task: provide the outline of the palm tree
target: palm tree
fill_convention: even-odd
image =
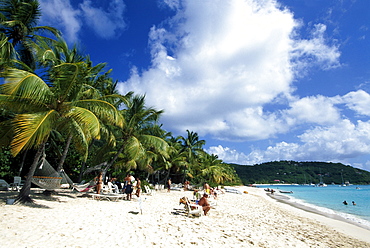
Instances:
[[[199,137],[197,133],[192,131],[186,130],[187,132],[187,137],[181,137],[181,138],[183,142],[183,150],[186,151],[189,161],[189,163],[195,163],[197,159],[198,154],[204,150],[202,148],[205,144],[205,140],[199,140]]]
[[[224,165],[221,159],[218,159],[218,156],[213,154],[211,155],[204,153],[202,156],[201,162],[203,166],[203,169],[201,170],[201,174],[206,181],[216,184],[222,184],[226,181],[232,181],[233,179],[233,175],[229,174],[225,168],[228,165]]]
[[[153,108],[147,108],[145,105],[145,96],[140,96],[136,95],[131,97],[124,110],[121,111],[126,124],[117,134],[117,143],[118,150],[104,169],[104,175],[114,163],[118,166],[125,167],[127,171],[137,168],[141,170],[151,170],[152,168],[150,164],[155,158],[156,153],[166,157],[167,153],[168,145],[166,141],[159,137],[151,134],[150,131],[158,120],[163,111],[158,111]]]
[[[111,70],[107,72],[103,73],[102,72],[106,65],[105,63],[101,63],[95,66],[94,67],[88,56],[82,56],[75,45],[71,50],[65,41],[61,38],[51,46],[46,42],[40,42],[40,46],[37,50],[37,56],[43,66],[48,67],[56,66],[63,63],[77,63],[83,61],[86,65],[80,73],[82,76],[80,80],[83,82],[77,98],[81,100],[86,99],[92,99],[103,100],[118,108],[122,102],[127,102],[127,97],[133,93],[128,93],[128,95],[124,96],[117,94],[115,87],[116,85],[110,76]],[[101,133],[104,137],[106,141],[106,145],[109,146],[115,145],[114,137],[106,126],[112,124],[104,118],[98,116],[101,122]],[[66,134],[66,142],[57,167],[57,171],[61,171],[70,146],[73,141],[73,130],[71,130]],[[80,177],[81,179],[85,164],[83,161]],[[120,115],[121,121],[123,121],[123,119]]]
[[[59,37],[60,33],[57,29],[47,26],[37,26],[37,23],[41,15],[40,7],[37,0],[2,0],[0,3],[0,32],[4,33],[13,46],[18,51],[19,59],[31,68],[35,70],[35,60],[32,52],[33,48],[38,41],[46,40],[53,41],[49,37],[40,35],[37,33],[44,32]]]
[[[13,110],[17,114],[12,121],[13,139],[10,144],[11,152],[15,157],[19,152],[31,149],[37,149],[36,155],[28,173],[25,184],[19,194],[17,202],[33,201],[29,198],[31,180],[39,160],[44,151],[45,145],[52,131],[55,130],[68,133],[73,132],[75,139],[76,148],[87,158],[87,151],[88,144],[91,140],[100,138],[100,121],[98,117],[106,119],[119,126],[122,126],[122,121],[119,117],[117,109],[111,104],[105,101],[97,99],[80,99],[79,94],[81,90],[83,82],[80,72],[84,70],[85,64],[81,62],[79,63],[64,63],[50,68],[49,77],[44,79],[31,72],[18,69],[10,68],[3,73],[6,83],[1,86],[1,92],[0,99],[6,108]]]

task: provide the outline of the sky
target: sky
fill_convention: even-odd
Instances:
[[[251,165],[281,160],[338,162],[370,171],[370,13],[370,0],[201,0],[40,0],[42,15],[39,25],[49,25],[59,29],[69,44],[76,44],[84,54],[89,54],[94,64],[106,62],[108,69],[113,69],[112,77],[119,81],[118,89],[123,95],[130,91],[146,96],[146,105],[164,111],[160,120],[164,129],[176,136],[186,136],[186,130],[195,132],[206,141],[205,151],[218,155],[224,162]]]

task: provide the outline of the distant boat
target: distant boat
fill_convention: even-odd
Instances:
[[[322,179],[322,177],[320,174],[320,182],[315,186],[320,187],[325,187],[328,185],[324,183]]]
[[[280,193],[293,193],[293,191],[287,191],[279,190]]]
[[[344,183],[343,174],[341,171],[341,176],[342,182],[341,186],[343,187],[348,186],[346,185],[348,184]],[[342,171],[343,171],[343,170],[342,169]]]

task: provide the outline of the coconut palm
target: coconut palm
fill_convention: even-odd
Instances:
[[[125,126],[117,132],[117,146],[118,150],[104,169],[104,175],[114,163],[117,167],[124,167],[128,171],[132,169],[138,169],[147,171],[152,169],[151,163],[156,157],[156,153],[166,157],[167,155],[168,144],[165,140],[157,136],[153,135],[150,131],[158,120],[163,111],[159,111],[152,108],[147,108],[145,105],[145,96],[141,96],[135,95],[130,98],[126,106],[126,108],[121,111],[125,121]]]
[[[37,23],[41,15],[40,7],[37,0],[2,0],[0,3],[0,32],[4,33],[13,46],[18,51],[19,59],[32,68],[35,69],[35,63],[36,61],[33,57],[33,48],[37,42],[45,39],[52,41],[49,37],[38,35],[42,32],[50,34],[59,37],[60,33],[57,29],[47,26],[37,26]]]
[[[40,46],[36,49],[37,57],[43,66],[50,67],[58,65],[62,63],[77,63],[83,61],[86,65],[80,72],[81,75],[85,75],[79,79],[82,81],[81,88],[76,99],[82,100],[85,99],[92,99],[103,100],[110,103],[118,108],[122,102],[127,102],[127,96],[123,96],[117,93],[115,89],[116,84],[115,84],[110,76],[111,70],[104,73],[102,72],[107,64],[103,63],[94,66],[88,56],[82,56],[75,45],[71,50],[65,41],[61,38],[50,47],[48,42],[40,42]],[[112,135],[108,127],[111,123],[104,118],[98,116],[101,122],[101,133],[106,142],[105,143],[107,147],[111,147],[115,145],[114,135]],[[65,133],[66,137],[65,145],[57,167],[57,171],[61,171],[70,146],[73,141],[73,129],[69,133]],[[84,163],[83,166],[81,173],[84,171]],[[129,96],[132,93],[128,93]]]
[[[12,154],[15,156],[22,151],[33,149],[37,150],[36,155],[28,173],[26,181],[17,199],[18,202],[32,201],[29,196],[31,183],[31,179],[33,175],[39,160],[44,151],[45,144],[48,140],[50,135],[53,130],[57,130],[61,132],[74,133],[76,147],[86,158],[88,144],[91,140],[100,138],[100,122],[99,117],[104,118],[119,126],[123,124],[115,107],[111,104],[105,101],[97,99],[80,99],[79,96],[83,82],[83,75],[79,73],[85,70],[86,64],[81,63],[64,63],[50,68],[49,77],[43,79],[36,74],[31,72],[12,68],[6,70],[2,75],[5,79],[5,84],[1,85],[1,92],[0,99],[7,109],[11,109],[16,114],[11,123],[13,134],[13,138],[10,145]]]
[[[197,162],[197,160],[199,153],[203,152],[202,148],[205,144],[205,140],[199,140],[199,137],[197,133],[192,131],[186,130],[187,132],[187,137],[181,137],[182,143],[183,141],[182,147],[183,145],[183,151],[185,151],[187,155],[189,164],[191,164],[195,165]]]
[[[205,153],[202,155],[201,162],[204,168],[201,170],[201,174],[205,181],[210,182],[216,184],[222,184],[226,181],[232,181],[233,179],[232,175],[229,175],[223,167],[228,165],[223,165],[222,159],[218,159],[218,156],[213,154],[211,155]]]

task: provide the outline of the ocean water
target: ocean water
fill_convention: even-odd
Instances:
[[[321,212],[325,213],[338,215],[346,219],[370,228],[370,185],[352,185],[344,187],[337,185],[329,185],[326,187],[318,187],[302,185],[266,185],[257,187],[262,188],[271,188],[278,192],[279,190],[288,191],[293,191],[293,194],[281,194],[289,198],[289,201],[295,202],[315,209]],[[349,205],[344,205],[342,201],[347,201]],[[355,205],[351,204],[353,200],[357,204]]]

